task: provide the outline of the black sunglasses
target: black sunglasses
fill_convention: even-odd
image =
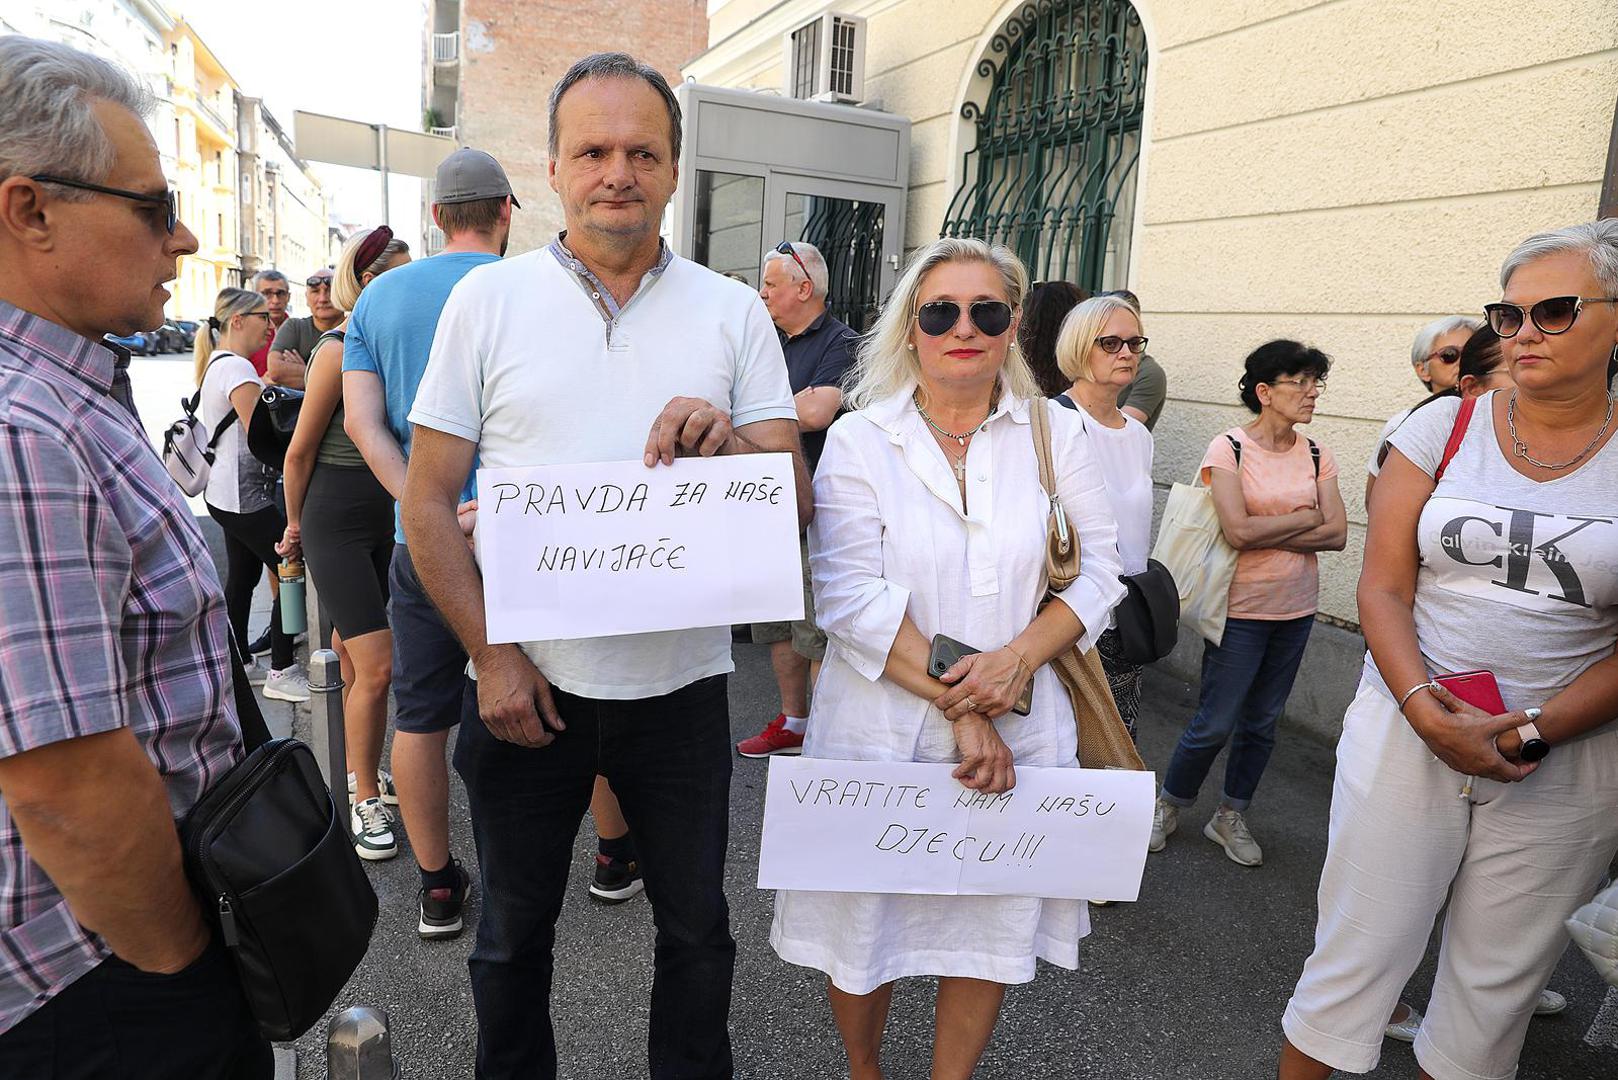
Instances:
[[[915,315],[919,327],[923,333],[931,337],[941,336],[953,330],[958,323],[961,312],[961,305],[953,301],[940,300],[921,304]],[[969,316],[972,324],[982,333],[990,337],[997,337],[1008,331],[1012,318],[1012,308],[1002,301],[980,300],[969,305]]]
[[[1522,328],[1525,318],[1531,318],[1538,330],[1550,336],[1564,333],[1574,325],[1584,303],[1618,303],[1618,297],[1580,297],[1569,295],[1544,299],[1525,309],[1518,305],[1503,302],[1485,305],[1484,311],[1490,327],[1497,336],[1503,338],[1513,338]]]
[[[1148,338],[1141,336],[1125,338],[1113,335],[1109,335],[1096,338],[1096,344],[1109,354],[1116,354],[1126,346],[1133,354],[1143,354],[1148,343]]]
[[[795,251],[790,241],[782,241],[774,250],[778,253],[790,256],[797,264],[802,271],[806,279],[812,280],[806,266],[801,258]]]
[[[176,194],[170,189],[161,194],[150,194],[114,188],[88,182],[42,174],[28,177],[34,181],[110,195],[145,204],[162,207],[166,210],[165,227],[168,234],[173,235],[178,222]]]
[[[311,277],[304,282],[308,289],[330,288],[333,278],[329,276]]]
[[[1439,350],[1428,357],[1429,360],[1436,360],[1447,365],[1457,363],[1461,355],[1461,349],[1451,346]]]

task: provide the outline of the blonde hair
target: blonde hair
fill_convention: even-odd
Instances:
[[[359,280],[361,274],[368,272],[374,276],[381,273],[392,259],[403,253],[407,255],[409,248],[405,242],[397,238],[390,239],[379,254],[367,266],[355,267],[355,259],[358,249],[374,230],[365,230],[354,235],[345,243],[333,273],[331,296],[333,304],[344,312],[352,312],[357,303],[363,287]]]
[[[1140,312],[1124,298],[1112,295],[1101,295],[1083,301],[1071,310],[1062,323],[1055,346],[1055,355],[1058,367],[1062,374],[1071,380],[1094,381],[1094,375],[1089,362],[1090,352],[1111,316],[1117,312],[1126,312],[1135,318],[1140,333],[1145,334]]]
[[[199,321],[194,341],[194,375],[196,384],[200,387],[218,338],[228,327],[231,318],[267,307],[266,299],[256,291],[236,288],[225,288],[218,294],[212,319]]]
[[[846,397],[852,409],[866,408],[904,389],[908,384],[919,381],[920,368],[914,351],[909,348],[911,329],[923,280],[933,269],[951,262],[978,262],[992,266],[999,274],[1006,293],[1005,300],[1016,313],[1028,288],[1028,275],[1022,263],[1008,248],[976,239],[946,237],[934,241],[915,253],[868,334],[861,341]],[[1002,372],[1007,389],[1018,398],[1031,399],[1039,395],[1038,386],[1012,334]]]

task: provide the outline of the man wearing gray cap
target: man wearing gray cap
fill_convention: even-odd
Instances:
[[[451,154],[437,169],[433,218],[447,239],[439,255],[402,266],[376,279],[364,291],[350,318],[343,360],[345,428],[378,479],[397,500],[402,495],[412,434],[407,418],[426,365],[442,309],[453,288],[469,272],[506,254],[513,209],[520,207],[501,165],[486,152],[464,147]],[[449,850],[447,740],[460,715],[466,655],[421,588],[396,518],[395,548],[390,571],[389,619],[394,639],[393,678],[396,730],[392,753],[393,778],[406,830],[421,873],[418,932],[424,938],[455,937],[462,929],[461,913],[470,881]],[[462,499],[473,497],[470,475]]]

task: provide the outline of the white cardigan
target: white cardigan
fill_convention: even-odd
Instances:
[[[1044,553],[1048,502],[1039,481],[1027,401],[1011,397],[972,441],[966,458],[968,501],[965,514],[950,465],[915,408],[910,387],[887,400],[839,419],[831,428],[814,482],[816,513],[809,535],[816,618],[829,637],[828,654],[817,687],[804,752],[812,757],[914,761],[922,729],[932,705],[880,677],[903,617],[907,612],[927,639],[940,632],[984,651],[1002,647],[1033,621],[1044,593]],[[1102,476],[1079,417],[1060,407],[1049,409],[1059,496],[1082,547],[1081,577],[1059,595],[1084,625],[1083,648],[1091,648],[1124,593],[1115,522]],[[1027,764],[1067,764],[1077,751],[1071,704],[1048,665],[1036,673],[1033,713],[1025,720],[1009,715],[998,723],[1020,729]]]

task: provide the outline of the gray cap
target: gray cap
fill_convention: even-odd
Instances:
[[[449,155],[436,169],[434,204],[454,204],[506,196],[510,196],[513,207],[520,207],[504,170],[495,158],[486,152],[470,148],[461,148]]]

